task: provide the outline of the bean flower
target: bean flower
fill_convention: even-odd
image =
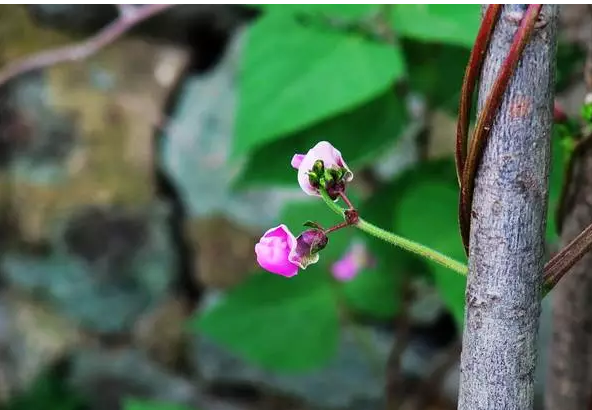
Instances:
[[[305,231],[296,238],[288,228],[283,224],[279,226],[269,229],[255,246],[255,250],[258,264],[267,271],[286,277],[292,277],[298,274],[299,269],[304,269],[311,264],[317,263],[319,259],[318,252],[326,246],[328,239],[324,232],[319,229],[310,229]]]
[[[353,280],[358,275],[361,270],[370,266],[373,262],[371,257],[365,245],[360,242],[355,242],[341,259],[334,263],[331,267],[331,272],[334,278],[342,282]]]
[[[324,183],[327,190],[332,197],[336,197],[335,193],[344,190],[345,184],[353,179],[353,174],[343,159],[341,152],[334,147],[327,141],[322,141],[318,143],[305,154],[295,154],[291,161],[292,167],[298,170],[298,182],[303,191],[307,194],[313,196],[320,196],[319,189]]]

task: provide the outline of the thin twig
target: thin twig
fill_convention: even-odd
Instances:
[[[121,15],[95,35],[81,42],[41,52],[9,64],[0,71],[0,88],[10,80],[25,73],[41,69],[65,62],[79,61],[89,57],[99,50],[113,42],[133,27],[143,21],[175,5],[173,4],[167,4],[161,5],[156,4],[152,5],[147,5],[135,8],[134,13],[121,13],[122,9],[128,10],[128,7],[118,6]]]

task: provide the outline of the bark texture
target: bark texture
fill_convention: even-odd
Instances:
[[[592,254],[589,253],[573,267],[570,271],[558,284],[553,291],[553,311],[552,315],[553,331],[550,347],[549,369],[545,395],[545,409],[580,410],[589,408],[592,390],[592,310],[589,305],[592,298]],[[588,226],[592,221],[592,143],[588,142],[582,146],[581,152],[575,157],[567,193],[568,204],[562,219],[561,243],[563,247]]]
[[[535,30],[506,92],[490,136],[477,177],[473,201],[469,264],[459,399],[459,410],[497,409],[512,410],[532,410],[534,402],[534,373],[537,356],[536,346],[539,322],[548,190],[548,180],[554,85],[558,5],[544,5],[541,17],[547,24]],[[481,110],[512,42],[518,23],[513,17],[522,10],[519,5],[507,5],[504,9],[495,31],[483,69],[479,94],[479,110]]]

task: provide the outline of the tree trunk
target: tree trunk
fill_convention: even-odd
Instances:
[[[590,306],[592,299],[592,254],[588,254],[578,262],[553,290],[553,332],[550,345],[549,370],[546,388],[545,407],[550,410],[587,410],[590,403],[592,388],[592,310]],[[572,177],[573,185],[570,189],[573,202],[571,208],[566,210],[561,235],[562,247],[592,223],[592,144],[588,143],[576,160]]]
[[[539,322],[548,190],[548,179],[554,86],[558,5],[545,5],[540,16],[548,24],[535,30],[505,94],[491,132],[477,176],[473,204],[463,346],[461,357],[461,376],[458,408],[462,410],[500,409],[509,410],[526,410],[534,408],[534,374],[537,356],[536,346]],[[498,22],[483,68],[479,96],[479,111],[482,108],[517,30],[517,22],[507,16],[521,11],[520,5],[506,5]]]
[[[589,305],[592,300],[592,254],[588,254],[574,266],[553,291],[553,303],[552,322],[553,332],[549,352],[549,365],[545,395],[545,409],[575,410],[589,409],[592,397],[592,310]],[[561,245],[565,246],[592,222],[592,137],[588,137],[574,153],[567,186],[563,187],[566,191],[561,217]],[[592,96],[592,42],[588,51],[585,73],[588,94]]]

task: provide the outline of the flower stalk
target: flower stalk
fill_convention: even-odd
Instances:
[[[370,235],[415,254],[437,263],[462,275],[466,275],[468,271],[468,267],[464,264],[428,247],[378,227],[359,217],[357,222],[354,226]],[[337,205],[329,196],[325,190],[320,190],[321,197],[331,210],[344,218],[346,210]],[[349,206],[352,206],[350,201]]]

